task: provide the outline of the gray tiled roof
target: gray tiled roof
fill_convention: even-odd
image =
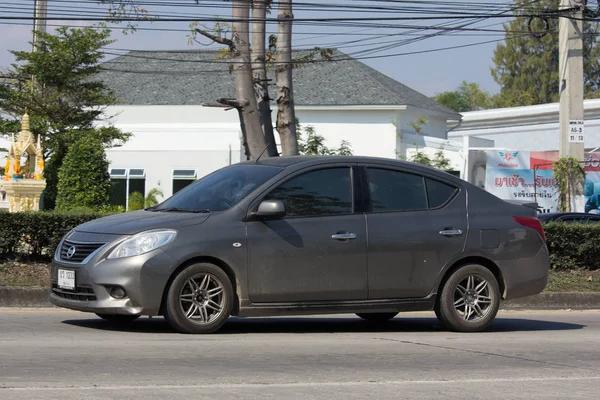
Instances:
[[[229,71],[230,65],[223,62],[214,62],[219,53],[213,50],[179,51],[134,51],[104,63],[105,70],[98,75],[115,93],[120,103],[131,105],[196,105],[206,103],[214,103],[217,98],[233,98],[235,93],[233,79]],[[452,114],[456,113],[422,94],[336,50],[332,58],[343,60],[312,63],[294,70],[294,80],[295,100],[297,105],[389,105],[393,106],[410,105],[441,112]],[[270,72],[271,84],[274,85],[274,74]],[[274,98],[274,87],[270,94]]]

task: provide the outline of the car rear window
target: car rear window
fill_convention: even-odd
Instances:
[[[455,196],[458,191],[457,188],[441,182],[439,181],[426,178],[427,194],[429,201],[429,207],[433,209],[441,207],[447,203]]]
[[[416,210],[427,210],[427,200],[425,188],[424,178],[418,175],[397,171],[373,168],[367,168],[368,181],[371,195],[372,206],[373,212],[407,211]]]

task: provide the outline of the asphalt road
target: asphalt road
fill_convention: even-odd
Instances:
[[[0,399],[13,400],[28,399],[175,399],[182,398],[205,399],[377,399],[586,399],[598,398],[600,390],[600,312],[501,313],[489,333],[460,334],[443,331],[431,313],[401,314],[384,327],[376,327],[350,315],[299,318],[232,319],[219,334],[198,336],[175,334],[161,318],[141,318],[128,329],[118,328],[89,314],[52,310],[6,310],[0,310]]]

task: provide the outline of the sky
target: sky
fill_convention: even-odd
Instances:
[[[500,89],[491,76],[492,58],[497,42],[470,46],[485,41],[500,41],[505,37],[501,25],[508,20],[499,13],[507,10],[508,0],[430,0],[401,2],[368,0],[293,0],[298,4],[293,16],[301,21],[294,25],[294,48],[335,47],[387,75],[426,95],[431,96],[443,91],[455,89],[463,81],[476,82],[492,94]],[[136,32],[123,33],[123,25],[114,25],[113,38],[118,41],[109,46],[107,60],[127,50],[159,50],[206,49],[202,44],[189,44],[189,21],[174,22],[158,21],[140,23]],[[32,30],[33,0],[0,0],[0,71],[5,71],[14,60],[9,50],[31,50]],[[202,0],[196,6],[194,0],[139,0],[151,15],[169,16],[188,19],[194,17],[204,18],[225,17],[231,14],[230,2]],[[74,20],[48,20],[49,25],[69,25],[82,26],[95,23],[76,19],[104,16],[108,5],[98,5],[98,1],[47,0],[51,18],[73,18]],[[404,18],[408,16],[446,18],[442,19],[340,22],[336,21],[311,21],[317,18]],[[440,34],[440,30],[422,29],[436,25],[456,26],[466,22],[473,22],[468,28],[479,28],[485,31],[444,31],[442,35],[423,38],[423,35]],[[453,19],[458,12],[495,16],[491,18]],[[269,22],[268,31],[275,32],[277,24]],[[406,39],[422,38],[422,40],[407,45]],[[461,46],[467,47],[438,51],[434,50]],[[346,9],[349,5],[355,7],[370,7],[363,9]],[[388,9],[375,12],[375,6]],[[269,18],[277,17],[274,12]],[[422,54],[402,54],[420,52]]]

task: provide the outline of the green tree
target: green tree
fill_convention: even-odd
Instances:
[[[95,75],[102,70],[100,63],[104,55],[101,48],[113,42],[109,39],[110,31],[102,28],[82,28],[72,29],[62,27],[57,29],[55,34],[39,33],[39,51],[12,51],[17,61],[6,74],[9,78],[0,88],[0,108],[10,115],[8,119],[0,119],[0,131],[5,133],[18,132],[20,128],[19,118],[26,112],[30,115],[33,134],[42,135],[46,161],[45,175],[47,186],[43,196],[46,208],[54,208],[58,182],[58,172],[71,145],[77,141],[81,132],[89,132],[94,122],[105,118],[106,107],[115,103],[115,98],[103,82],[94,79]],[[96,134],[103,146],[108,147],[122,144],[130,136],[113,127],[106,127],[97,130]]]
[[[128,204],[128,211],[133,211],[140,210],[144,209],[144,205],[145,201],[144,196],[142,193],[138,192],[134,192],[129,195]]]
[[[353,154],[350,143],[344,140],[341,141],[339,148],[335,149],[329,148],[325,143],[325,138],[317,133],[313,126],[308,126],[303,129],[297,121],[296,123],[297,127],[299,128],[297,132],[299,153],[303,155],[338,155],[347,156]],[[303,133],[306,133],[306,139],[304,139]]]
[[[408,160],[408,161],[421,164],[427,166],[435,168],[447,172],[452,171],[450,160],[444,155],[443,149],[438,149],[432,158],[424,152],[420,151],[415,152]]]
[[[149,191],[145,199],[143,194],[139,192],[134,192],[129,195],[128,206],[128,211],[134,211],[143,209],[147,207],[151,207],[157,205],[159,202],[158,197],[164,196],[163,191],[157,188],[154,188]]]
[[[84,207],[94,209],[100,209],[108,205],[111,187],[108,162],[102,142],[96,137],[94,131],[80,132],[80,137],[70,148],[58,173],[59,182],[56,202],[58,210],[67,210],[78,207]]]
[[[157,188],[152,188],[148,193],[148,194],[145,199],[145,207],[151,207],[156,205],[160,202],[159,201],[158,197],[163,197],[164,195],[163,191]]]
[[[438,94],[433,97],[434,100],[443,105],[458,112],[462,112],[473,111],[490,108],[492,103],[491,96],[488,92],[481,89],[478,83],[463,81],[457,89],[453,91],[446,91]]]
[[[490,70],[494,79],[501,87],[501,91],[494,99],[495,106],[506,107],[551,103],[559,100],[558,20],[556,15],[548,17],[548,32],[544,35],[530,35],[517,32],[527,32],[529,28],[535,33],[547,32],[546,22],[539,17],[530,21],[529,15],[538,15],[546,11],[558,10],[559,0],[542,0],[534,2],[527,0],[514,0],[513,5],[519,10],[515,13],[526,16],[518,17],[504,25],[506,36],[505,43],[497,45],[493,59],[495,66]],[[600,98],[600,47],[594,45],[596,37],[595,27],[596,23],[584,23],[584,55],[584,72],[585,98]]]

